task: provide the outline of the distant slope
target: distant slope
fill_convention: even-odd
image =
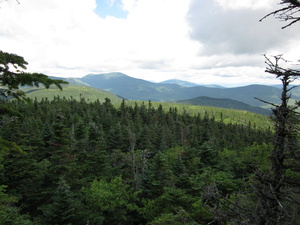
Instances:
[[[107,91],[128,100],[135,100],[148,101],[148,100],[160,102],[186,100],[196,98],[200,96],[205,96],[213,98],[224,98],[239,101],[252,106],[267,108],[270,108],[270,106],[254,98],[256,97],[266,101],[271,102],[276,104],[280,102],[281,89],[280,88],[264,85],[250,85],[242,87],[229,88],[200,86],[186,87],[176,84],[155,83],[139,79],[134,78],[121,73],[106,73],[104,74],[92,74],[79,78],[59,78],[67,81],[71,84],[78,84],[93,87]],[[292,95],[291,104],[296,100],[300,100],[300,87],[292,89]]]
[[[36,88],[28,87],[23,89],[27,97],[40,100],[43,98],[47,98],[51,100],[55,97],[59,96],[62,98],[64,97],[68,99],[73,98],[79,101],[82,97],[83,98],[87,101],[94,101],[99,100],[104,102],[105,98],[109,98],[112,102],[119,102],[123,99],[113,94],[106,91],[91,87],[84,85],[72,84],[68,84],[70,85],[64,85],[62,91],[55,87],[52,87],[48,89],[42,88]]]
[[[166,80],[159,83],[162,84],[175,84],[186,87],[190,87],[199,86],[199,84],[196,84],[191,82],[175,79],[168,79],[170,80]]]
[[[242,102],[230,99],[218,98],[213,98],[205,96],[200,96],[202,97],[193,98],[193,99],[177,101],[178,103],[185,104],[194,105],[209,106],[223,108],[235,109],[239,110],[243,110],[264,115],[270,115],[270,110],[263,109],[259,107],[257,107],[251,106]]]
[[[109,73],[107,74],[92,74],[86,76],[80,79],[82,81],[90,85],[90,86],[105,90],[127,99],[134,100],[142,100],[146,101],[150,100],[155,101],[165,101],[182,99],[182,95],[184,92],[184,87],[174,84],[162,84],[154,83],[140,79],[133,78],[121,73]]]
[[[279,97],[282,91],[278,88],[264,85],[251,85],[243,87],[229,88],[218,88],[198,86],[192,87],[185,87],[175,84],[170,84],[154,83],[140,79],[133,78],[121,73],[110,73],[106,74],[98,74],[88,75],[80,79],[80,81],[97,88],[106,90],[117,95],[130,100],[155,101],[175,101],[195,98],[201,96],[206,96],[214,98],[224,98],[231,99],[243,102],[249,105],[261,107],[266,105],[265,103],[261,102],[254,98],[255,97],[274,103],[279,103]],[[295,95],[296,99],[300,99],[300,96]]]
[[[197,93],[199,95],[194,97],[205,96],[216,98],[224,98],[231,99],[243,102],[249,105],[261,107],[266,105],[266,104],[254,98],[264,99],[262,100],[266,101],[271,102],[276,104],[280,102],[279,96],[281,95],[281,90],[277,88],[269,86],[263,85],[247,85],[249,86],[222,89],[214,88],[194,87],[190,88],[193,93]]]

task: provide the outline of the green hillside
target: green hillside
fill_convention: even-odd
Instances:
[[[254,126],[257,128],[267,129],[270,125],[270,124],[266,116],[261,115],[244,110],[233,109],[229,108],[223,108],[215,106],[195,105],[191,105],[179,102],[167,102],[131,101],[126,100],[126,104],[130,106],[138,105],[139,106],[144,105],[147,109],[150,104],[153,108],[157,109],[161,106],[166,112],[175,107],[179,114],[187,114],[191,116],[196,116],[200,115],[201,119],[206,116],[213,118],[217,121],[222,121],[227,124],[241,124],[245,126]],[[103,90],[86,86],[79,85],[75,84],[68,84],[70,85],[65,85],[62,91],[54,87],[49,88],[51,89],[35,88],[27,88],[23,90],[26,92],[27,97],[34,99],[36,98],[40,101],[43,98],[47,98],[51,100],[55,97],[60,96],[60,98],[64,98],[68,99],[72,98],[78,100],[82,98],[89,102],[93,102],[99,100],[104,102],[107,97],[117,107],[121,106],[122,98]]]
[[[48,89],[40,88],[36,88],[28,87],[23,89],[23,90],[26,94],[27,97],[32,98],[37,98],[37,100],[41,100],[43,98],[47,98],[51,100],[55,97],[60,96],[62,98],[70,99],[71,98],[78,100],[82,98],[83,98],[87,101],[91,101],[92,102],[97,100],[104,101],[106,97],[107,98],[108,98],[113,102],[120,102],[122,99],[115,95],[106,91],[99,89],[83,85],[75,84],[71,84],[67,85],[64,85],[62,91],[55,87],[52,87]]]

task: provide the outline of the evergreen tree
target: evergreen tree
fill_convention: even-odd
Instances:
[[[53,84],[57,86],[58,88],[62,89],[62,84],[68,83],[61,80],[54,80],[43,74],[37,73],[30,73],[24,72],[28,63],[24,59],[24,58],[15,54],[11,54],[6,52],[0,51],[0,95],[5,96],[5,97],[10,96],[19,97],[24,96],[23,92],[19,90],[19,86],[29,85],[32,86],[39,86],[39,84],[43,84],[47,89]]]
[[[43,216],[37,219],[41,224],[52,224],[63,225],[76,224],[80,224],[84,222],[82,218],[80,218],[79,210],[80,202],[73,194],[70,190],[69,186],[66,182],[63,177],[60,177],[55,191],[51,197],[49,204],[41,206],[40,209],[43,213]]]

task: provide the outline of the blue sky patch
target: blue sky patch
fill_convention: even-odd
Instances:
[[[126,18],[128,14],[128,12],[123,10],[122,8],[122,4],[121,0],[97,0],[97,6],[95,10],[96,13],[102,18],[104,18],[108,16],[112,16],[118,18]]]

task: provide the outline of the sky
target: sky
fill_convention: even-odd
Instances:
[[[43,73],[51,76],[64,77],[82,77],[88,74],[94,74],[112,72],[122,72],[129,76],[151,81],[158,82],[170,79],[179,79],[201,84],[214,84],[231,87],[253,84],[279,84],[280,82],[272,75],[265,73],[264,53],[270,56],[281,54],[294,65],[300,58],[300,22],[283,30],[280,28],[287,23],[269,17],[262,22],[258,21],[268,13],[280,7],[278,0],[100,0],[0,0],[0,50],[23,56],[28,63],[28,71]]]

